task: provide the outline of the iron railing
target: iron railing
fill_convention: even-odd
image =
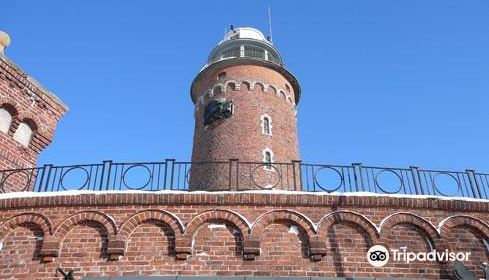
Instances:
[[[0,193],[24,191],[51,192],[70,190],[90,190],[95,191],[118,190],[141,190],[148,191],[171,190],[225,190],[234,191],[268,189],[319,192],[367,192],[385,194],[429,195],[453,197],[466,197],[478,199],[489,199],[489,174],[475,172],[474,170],[458,171],[429,170],[417,167],[403,168],[396,168],[365,166],[359,163],[348,165],[334,165],[310,164],[294,161],[286,163],[243,162],[233,159],[226,161],[204,162],[180,162],[172,159],[158,162],[117,163],[110,161],[94,164],[62,166],[46,165],[37,168],[4,170],[0,171]]]

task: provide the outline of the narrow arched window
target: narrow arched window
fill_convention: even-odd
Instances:
[[[18,142],[24,146],[27,147],[29,144],[33,134],[33,129],[27,123],[23,122],[21,122],[14,134],[13,138]]]
[[[4,108],[0,108],[0,132],[7,133],[8,133],[9,129],[12,122],[12,115],[8,110]]]
[[[272,135],[272,130],[271,117],[266,114],[261,116],[261,120],[262,134],[268,135]]]
[[[268,151],[266,151],[265,154],[265,163],[270,164],[271,164],[271,153]]]
[[[264,169],[267,170],[272,170],[273,157],[273,153],[269,148],[265,148],[267,149],[263,150],[263,155]]]
[[[268,170],[272,170],[272,157],[271,152],[267,151],[265,153],[265,169]]]
[[[265,117],[263,121],[264,123],[264,133],[266,134],[270,134],[270,121],[268,117]]]

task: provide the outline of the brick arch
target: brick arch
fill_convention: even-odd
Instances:
[[[443,237],[446,237],[448,233],[452,228],[459,227],[468,227],[474,229],[483,235],[485,239],[489,239],[489,225],[478,219],[470,216],[462,215],[456,215],[447,218],[440,222],[438,229],[440,233]]]
[[[13,118],[16,118],[19,112],[17,108],[19,107],[16,102],[8,101],[2,101],[0,98],[0,108],[4,108],[5,109],[11,114]]]
[[[20,104],[16,101],[11,98],[0,95],[0,108],[2,108],[8,111],[12,118],[11,121],[8,133],[13,133],[17,127],[19,122],[19,108],[21,108]]]
[[[26,110],[22,110],[21,112],[20,110],[17,118],[22,122],[23,121],[25,121],[30,125],[34,127],[30,127],[35,131],[39,130],[37,129],[40,125],[42,122],[38,115],[34,114],[31,112]]]
[[[287,99],[287,95],[284,90],[280,89],[277,95],[278,96],[279,96],[284,99],[285,102]]]
[[[224,83],[224,88],[226,92],[228,89],[228,88],[234,91],[237,90],[239,90],[238,86],[238,82],[234,80],[229,80]]]
[[[247,80],[241,82],[241,85],[245,87],[242,87],[249,90],[249,91],[253,91],[254,89],[254,82]],[[241,89],[241,86],[240,87]]]
[[[271,93],[276,94],[278,93],[278,91],[277,87],[273,85],[269,85],[268,87],[270,90],[270,88],[274,91]]]
[[[41,134],[43,133],[39,133],[39,122],[36,122],[34,119],[30,118],[20,118],[19,121],[28,125],[28,127],[32,130],[33,136],[34,137],[42,135],[43,136],[45,136]]]
[[[25,271],[28,271],[30,267],[40,265],[42,258],[41,251],[44,245],[46,237],[48,238],[47,233],[40,223],[28,220],[20,221],[7,232],[5,236],[0,236],[0,261],[2,268],[0,272],[4,277],[0,277],[3,279],[15,279],[13,278],[8,278],[7,275],[16,279],[22,276],[26,277]]]
[[[185,229],[185,235],[187,239],[193,236],[197,229],[205,223],[209,221],[216,220],[223,220],[228,222],[232,224],[238,228],[241,231],[242,237],[250,232],[250,227],[248,221],[243,217],[236,213],[232,211],[226,210],[216,209],[203,212],[198,214],[189,221]]]
[[[279,221],[289,221],[298,226],[306,233],[308,238],[312,236],[316,233],[316,229],[314,223],[307,217],[301,213],[293,211],[287,210],[274,210],[263,214],[256,219],[251,230],[251,235],[255,237],[255,238],[259,238],[267,227],[272,224]]]
[[[363,231],[367,234],[371,241],[375,241],[379,236],[379,232],[374,223],[362,215],[358,213],[350,211],[337,211],[335,212],[329,213],[322,218],[321,219],[318,224],[318,235],[325,236],[328,231],[334,224],[341,223],[348,223],[353,224],[359,227]]]
[[[268,86],[265,84],[259,81],[257,81],[253,84],[255,84],[255,89],[257,88],[256,85],[259,85],[264,93],[266,93],[268,90]]]
[[[16,109],[17,113],[19,110],[20,112],[21,104],[14,99],[9,95],[2,92],[0,92],[0,104],[8,104]]]
[[[214,85],[212,89],[212,94],[215,95],[217,94],[226,92],[226,89],[223,83],[218,83]]]
[[[489,261],[489,247],[487,247],[487,242],[489,242],[489,228],[488,224],[478,218],[465,215],[455,215],[446,218],[440,222],[439,227],[443,240],[447,243],[449,250],[455,252],[470,252],[471,254],[469,260],[465,261],[464,264],[468,269],[473,271],[480,276],[476,279],[483,278],[483,274],[479,268],[481,263]]]
[[[43,232],[45,236],[52,235],[53,233],[53,229],[51,221],[45,216],[40,214],[34,213],[24,213],[12,217],[4,222],[0,226],[0,239],[4,237],[13,230],[20,225],[26,223],[33,224],[40,228]]]
[[[161,222],[168,225],[173,231],[175,235],[176,240],[180,239],[184,231],[184,227],[180,220],[172,213],[162,210],[151,209],[147,210],[141,211],[133,215],[124,221],[121,226],[118,235],[119,237],[124,239],[128,238],[135,229],[140,225],[152,220]]]
[[[105,227],[108,233],[110,239],[114,238],[117,234],[118,230],[117,226],[113,218],[106,214],[98,211],[82,211],[84,212],[79,212],[67,218],[57,226],[54,232],[54,236],[57,240],[62,241],[70,231],[77,225],[83,222],[88,221],[93,221],[100,224]]]
[[[24,110],[25,111],[20,111],[16,118],[17,121],[15,129],[17,129],[17,126],[22,122],[26,123],[32,130],[32,139],[36,138],[39,139],[44,139],[40,142],[48,141],[48,144],[52,135],[47,134],[50,133],[39,129],[39,128],[42,123],[43,123],[39,117],[39,116],[32,113],[28,111]]]
[[[192,241],[195,235],[199,228],[207,222],[215,220],[220,220],[228,222],[236,227],[239,231],[242,239],[249,234],[250,228],[248,221],[243,217],[236,213],[228,210],[215,209],[213,210],[209,210],[198,214],[188,221],[185,228],[185,232],[181,240],[176,240],[176,255],[177,259],[186,259],[188,255],[192,254]]]
[[[440,251],[448,248],[446,244],[442,239],[437,229],[428,221],[412,213],[399,212],[391,215],[385,218],[384,219],[379,226],[380,230],[380,237],[384,238],[390,234],[391,229],[397,225],[402,224],[414,225],[417,228],[425,235],[436,249]]]

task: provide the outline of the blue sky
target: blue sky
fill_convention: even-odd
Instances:
[[[338,164],[361,162],[368,165],[403,167],[414,165],[429,168],[489,170],[489,1],[418,0],[400,1],[234,1],[1,1],[0,29],[11,34],[12,44],[5,54],[68,104],[70,111],[59,124],[54,142],[41,154],[39,164],[50,163],[61,164],[98,162],[107,159],[119,161],[149,161],[170,158],[185,160],[190,158],[193,133],[193,106],[189,97],[190,83],[204,63],[210,50],[221,40],[226,25],[251,26],[267,31],[267,4],[272,6],[274,44],[281,52],[286,65],[299,79],[303,92],[298,109],[298,126],[302,159],[307,162]]]

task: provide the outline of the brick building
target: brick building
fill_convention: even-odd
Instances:
[[[0,31],[0,141],[1,145],[0,154],[0,169],[28,169],[35,167],[38,154],[53,140],[56,124],[67,110],[67,106],[53,94],[44,88],[4,55],[4,48],[10,44],[10,37],[5,33]],[[25,174],[16,174],[8,180],[8,185],[2,186],[11,190],[25,190],[26,185],[18,182],[25,180]]]
[[[388,263],[378,268],[370,264],[368,250],[374,245],[382,245],[388,249],[424,253],[433,252],[469,252],[471,257],[463,263],[466,268],[480,278],[485,276],[480,263],[489,262],[489,200],[488,175],[468,170],[461,172],[436,171],[417,168],[378,168],[354,164],[350,166],[314,165],[301,162],[298,147],[296,120],[296,107],[300,98],[300,84],[284,66],[280,54],[259,31],[248,27],[229,30],[222,42],[211,53],[208,62],[192,83],[191,96],[195,106],[195,132],[192,162],[178,162],[171,159],[153,163],[115,163],[110,161],[89,165],[33,167],[37,155],[52,139],[56,123],[67,109],[62,102],[27,76],[1,53],[0,58],[0,137],[1,141],[0,202],[0,279],[70,279],[55,270],[73,271],[74,279],[144,279],[137,276],[156,276],[150,279],[195,279],[204,277],[228,279],[249,279],[261,277],[287,277],[294,279],[453,279],[454,261],[396,261],[393,254]],[[139,186],[131,185],[126,179],[136,170],[148,175],[148,181]],[[381,184],[380,179],[384,174],[395,174],[400,184],[392,189]],[[447,194],[447,187],[437,185],[437,177],[452,177],[456,185],[454,192]],[[325,184],[317,174],[337,174],[339,184]],[[72,185],[66,178],[75,172],[85,177],[81,185]],[[0,33],[0,45],[8,46],[8,36]]]

